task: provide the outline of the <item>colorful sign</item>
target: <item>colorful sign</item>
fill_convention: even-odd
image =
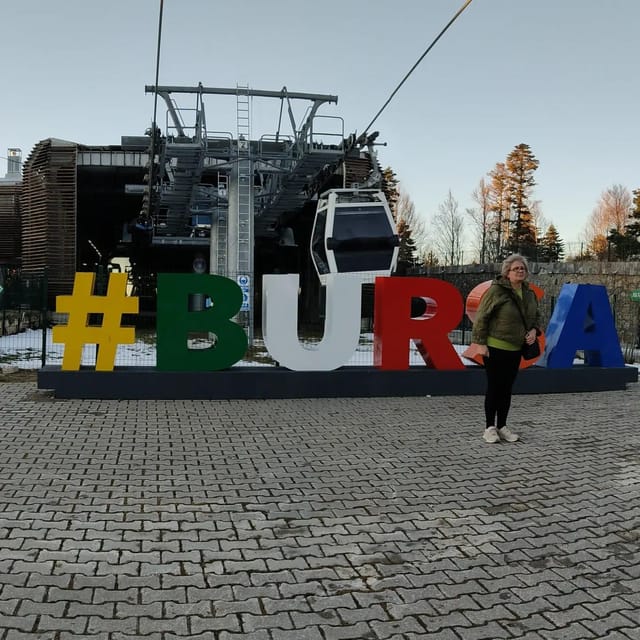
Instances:
[[[68,296],[56,296],[56,312],[68,314],[68,324],[53,326],[52,341],[65,344],[62,366],[62,370],[80,370],[83,344],[97,344],[96,371],[112,371],[115,363],[117,344],[133,344],[135,340],[135,327],[121,327],[122,314],[138,314],[138,298],[126,296],[127,273],[110,273],[106,296],[93,295],[96,274],[88,272],[76,273],[72,295]],[[90,316],[102,314],[102,323],[90,324]]]
[[[549,368],[567,368],[572,366],[575,355],[578,350],[584,351],[586,364],[590,366],[624,367],[624,360],[605,286],[591,285],[565,284],[561,290],[546,332],[547,344],[541,362]]]
[[[230,320],[240,311],[242,304],[242,291],[234,281],[225,277],[206,274],[170,274],[162,273],[157,275],[157,318],[156,322],[157,338],[156,353],[158,369],[166,371],[198,371],[227,369],[241,359],[247,350],[248,340],[242,326]],[[213,349],[189,349],[188,344],[189,336],[213,333],[217,339]],[[189,297],[195,294],[202,294],[210,298],[213,304],[203,310],[189,311]]]
[[[239,284],[225,277],[206,274],[159,274],[157,290],[157,368],[166,371],[214,371],[228,368],[243,358],[248,347],[244,328],[232,320],[243,307],[243,290]],[[463,301],[459,291],[452,285],[439,279],[378,277],[375,282],[374,331],[374,365],[382,370],[403,370],[409,367],[410,340],[414,342],[428,367],[443,370],[457,370],[466,368],[447,336],[462,320]],[[263,337],[269,354],[283,366],[296,371],[327,371],[346,365],[358,343],[360,330],[361,287],[365,274],[330,274],[327,280],[325,332],[320,343],[311,349],[300,343],[297,332],[297,301],[299,284],[297,275],[268,275],[263,277]],[[62,370],[79,370],[82,345],[94,343],[99,346],[96,370],[113,370],[117,345],[134,342],[134,328],[121,326],[122,314],[138,313],[138,300],[125,295],[126,274],[111,273],[106,296],[93,296],[94,273],[77,273],[72,296],[57,297],[57,312],[68,313],[68,324],[54,327],[53,341],[66,343]],[[593,285],[564,285],[547,329],[547,347],[540,362],[548,368],[571,367],[577,350],[584,350],[589,366],[625,366],[605,287]],[[215,345],[209,349],[189,349],[189,338],[203,333],[214,337]],[[411,316],[411,303],[414,298],[429,300],[429,312],[417,318]],[[190,310],[189,300],[195,295],[203,295],[212,303],[196,310]],[[102,314],[101,326],[89,326],[90,314]]]

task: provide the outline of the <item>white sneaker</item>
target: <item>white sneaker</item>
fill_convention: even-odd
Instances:
[[[511,443],[515,442],[519,440],[519,435],[510,431],[508,427],[505,426],[497,430],[500,439]]]
[[[496,443],[500,441],[500,437],[497,430],[495,426],[491,426],[486,428],[483,435],[483,439],[488,443]]]

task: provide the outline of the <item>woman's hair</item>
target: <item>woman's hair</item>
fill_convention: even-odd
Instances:
[[[506,278],[514,262],[518,262],[522,263],[525,268],[527,273],[529,273],[529,267],[527,259],[523,256],[519,254],[510,254],[503,262],[501,268],[501,275]]]

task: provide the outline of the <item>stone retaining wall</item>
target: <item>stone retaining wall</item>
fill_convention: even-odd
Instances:
[[[567,283],[604,285],[607,290],[620,340],[624,348],[632,348],[637,346],[640,332],[640,303],[631,300],[630,292],[640,289],[640,262],[585,262],[563,263],[530,263],[530,281],[539,286],[546,292],[541,304],[544,322],[548,322],[562,286]],[[472,265],[424,268],[419,275],[443,279],[455,285],[465,297],[479,283],[492,279],[499,273],[501,264]]]

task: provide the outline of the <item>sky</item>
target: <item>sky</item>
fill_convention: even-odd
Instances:
[[[639,121],[640,85],[638,81],[640,4],[638,0],[474,0],[412,73],[369,130],[378,132],[380,165],[392,167],[420,215],[428,224],[451,190],[461,212],[474,205],[472,193],[480,181],[520,143],[528,144],[540,163],[533,194],[547,222],[555,224],[568,249],[576,254],[588,219],[604,189],[618,183],[632,190],[640,187]],[[345,134],[363,132],[409,70],[463,4],[465,0],[324,0],[320,3],[303,0],[233,0],[164,0],[159,73],[159,85],[227,87],[247,86],[255,90],[304,92],[339,96],[337,104],[324,105],[318,113],[343,119]],[[21,148],[24,160],[39,140],[54,137],[89,145],[119,145],[121,135],[142,135],[152,122],[155,97],[144,89],[155,82],[160,0],[2,0],[0,156],[9,148]],[[281,101],[254,98],[251,103],[252,138],[277,132]],[[213,95],[205,100],[208,129],[236,131],[235,99]],[[167,112],[161,99],[158,104],[158,122],[163,128]],[[185,95],[178,106],[192,109],[194,99]],[[306,103],[295,104],[296,120],[302,118]],[[0,157],[0,178],[6,173],[6,160]]]

